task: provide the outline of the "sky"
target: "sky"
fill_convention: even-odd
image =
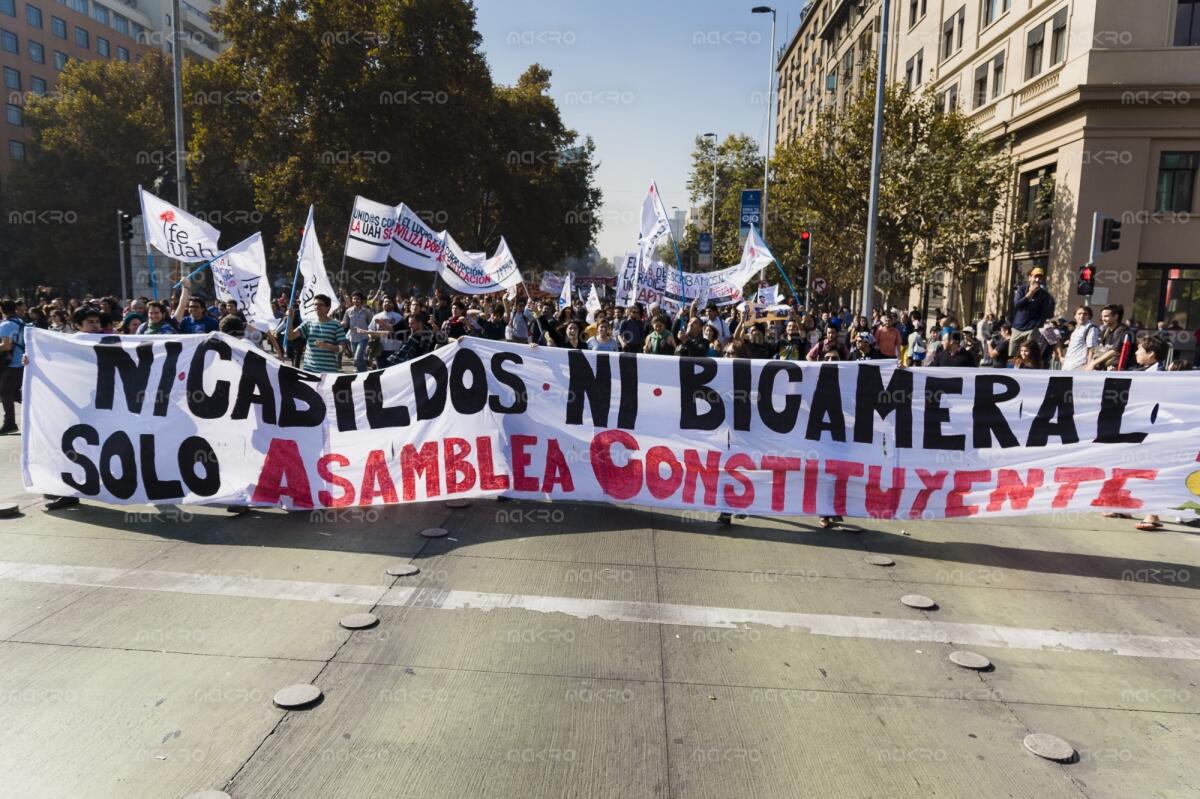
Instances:
[[[668,214],[674,205],[685,211],[688,204],[687,182],[695,136],[714,131],[722,139],[732,133],[745,133],[765,144],[771,15],[750,13],[755,0],[476,0],[478,25],[494,82],[511,85],[532,62],[552,70],[551,91],[566,125],[596,142],[597,182],[603,194],[602,227],[596,240],[601,256],[611,258],[632,249],[637,240],[640,205],[651,180],[656,180]],[[804,0],[773,3],[778,12],[776,48],[782,47],[795,29]]]

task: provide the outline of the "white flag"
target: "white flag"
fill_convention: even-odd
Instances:
[[[549,294],[557,294],[561,293],[564,280],[564,275],[556,271],[547,271],[542,273],[539,283],[539,290]]]
[[[345,251],[347,257],[371,263],[383,263],[387,261],[392,243],[392,237],[397,218],[397,208],[373,201],[356,195],[346,239]]]
[[[402,203],[396,209],[396,221],[392,231],[390,257],[405,266],[423,271],[439,271],[441,258],[445,244],[444,232],[435,232],[411,209]]]
[[[218,298],[227,302],[234,302],[245,317],[248,325],[264,332],[272,328],[275,322],[271,301],[265,253],[260,233],[256,233],[226,251],[210,265],[213,274],[215,290]]]
[[[170,258],[186,262],[206,262],[219,255],[219,231],[208,223],[175,206],[160,199],[139,186],[139,196],[147,246],[151,246]]]
[[[563,309],[572,305],[572,294],[574,281],[572,272],[566,272],[563,277],[562,282],[562,290],[558,302],[559,309]]]
[[[627,253],[623,262],[618,269],[615,305],[619,307],[627,307],[639,301],[640,270],[639,265],[640,254],[636,252]]]
[[[601,302],[597,290],[596,285],[592,283],[585,305],[586,309],[592,314],[601,309]]]
[[[305,321],[317,321],[317,316],[313,301],[316,295],[323,294],[329,297],[331,302],[329,313],[341,306],[326,273],[323,256],[314,226],[314,210],[311,204],[303,234],[299,256],[298,267],[304,283],[300,297],[301,318]]]
[[[661,239],[670,233],[670,225],[656,185],[653,181],[644,200],[642,207],[639,237],[638,241],[642,264],[649,264],[652,260],[654,251]]]

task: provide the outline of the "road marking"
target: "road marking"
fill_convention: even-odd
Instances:
[[[522,610],[545,614],[560,613],[579,619],[597,618],[610,621],[731,629],[753,625],[806,632],[813,635],[888,641],[925,642],[1035,650],[1096,652],[1132,657],[1146,657],[1200,661],[1200,638],[1152,636],[1100,631],[1067,631],[913,619],[863,617],[659,603],[493,593],[422,587],[393,587],[240,577],[179,572],[0,561],[0,580],[214,596],[450,610]]]

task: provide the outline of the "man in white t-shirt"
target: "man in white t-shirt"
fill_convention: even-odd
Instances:
[[[1075,312],[1075,317],[1076,326],[1070,337],[1062,365],[1063,370],[1081,370],[1088,362],[1092,356],[1094,348],[1099,345],[1100,335],[1100,329],[1092,321],[1092,312],[1089,307],[1081,306]]]
[[[404,319],[402,315],[396,311],[395,303],[388,297],[383,304],[383,310],[373,316],[368,329],[373,332],[393,332],[400,326]],[[392,353],[398,351],[403,344],[401,338],[389,335],[380,337],[380,346],[383,353]],[[385,359],[381,357],[381,361]]]

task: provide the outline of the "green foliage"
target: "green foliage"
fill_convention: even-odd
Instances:
[[[942,113],[933,95],[909,92],[900,84],[890,84],[885,92],[884,137],[877,244],[877,290],[902,303],[905,289],[942,271],[961,279],[985,253],[993,235],[993,223],[1014,177],[1008,148],[985,139],[960,112]],[[806,133],[781,146],[774,158],[768,245],[793,274],[801,270],[799,231],[807,229],[813,232],[813,273],[826,277],[836,294],[861,287],[868,212],[874,105],[873,92],[855,97],[841,114],[827,110]]]
[[[386,202],[404,201],[437,228],[446,227],[466,250],[493,250],[503,234],[522,268],[546,267],[587,250],[600,226],[594,145],[565,126],[549,93],[551,72],[534,63],[512,87],[492,84],[470,0],[382,0],[372,3],[337,0],[227,0],[213,14],[214,24],[231,44],[213,63],[187,63],[183,79],[189,159],[190,208],[219,213],[223,245],[262,229],[273,268],[291,269],[308,205],[316,203],[317,228],[331,273],[341,258],[345,229],[355,194]],[[105,61],[73,62],[62,75],[63,96],[31,102],[28,115],[34,138],[29,160],[14,178],[10,207],[78,209],[83,235],[62,235],[50,244],[28,235],[15,246],[14,263],[32,264],[49,259],[69,273],[96,276],[104,286],[115,285],[114,213],[118,206],[136,212],[136,184],[151,185],[158,167],[137,162],[138,152],[155,151],[174,159],[170,62],[149,54],[137,66]]]
[[[685,232],[684,241],[679,242],[681,255],[686,260],[696,264],[698,257],[698,236],[711,225],[713,196],[713,168],[716,161],[716,188],[717,218],[713,246],[714,267],[728,266],[740,261],[742,248],[739,239],[741,191],[745,189],[761,188],[763,176],[763,158],[754,139],[743,134],[729,136],[717,145],[700,135],[696,139],[689,182],[690,202],[700,209],[699,220],[702,227],[689,226]]]

